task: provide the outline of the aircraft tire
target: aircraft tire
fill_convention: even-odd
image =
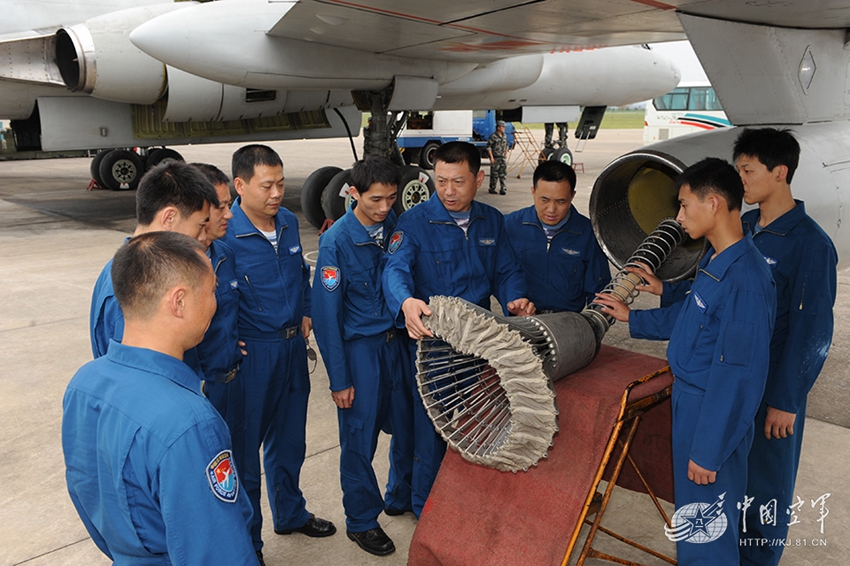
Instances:
[[[547,161],[551,158],[555,151],[553,147],[544,147],[541,151],[538,157],[538,164],[541,164]]]
[[[163,148],[158,148],[150,151],[145,161],[145,171],[146,171],[159,164],[170,161],[176,161],[183,162],[185,161],[181,154],[173,149]]]
[[[100,172],[99,168],[101,163],[103,159],[111,150],[101,150],[93,157],[90,163],[90,173],[92,178],[96,183],[102,187],[104,186]]]
[[[573,156],[571,152],[568,148],[564,147],[565,148],[560,148],[554,152],[549,159],[559,161],[567,165],[572,166],[573,160]]]
[[[435,192],[435,185],[433,179],[427,171],[421,167],[415,166],[406,166],[400,168],[400,181],[398,191],[398,197],[393,207],[397,214],[401,214],[405,211],[429,199]]]
[[[140,157],[134,151],[120,149],[110,151],[103,157],[98,170],[103,181],[102,186],[111,190],[135,190],[143,173],[143,165]]]
[[[326,166],[313,171],[308,177],[302,186],[301,191],[301,205],[303,214],[309,223],[316,228],[321,228],[327,217],[323,209],[322,202],[323,191],[333,177],[343,169],[332,166]]]
[[[346,211],[351,201],[351,196],[348,190],[350,183],[350,169],[340,170],[340,171],[334,175],[322,192],[322,208],[327,218],[337,221]]]
[[[435,164],[434,155],[436,151],[441,145],[439,142],[434,141],[430,141],[423,146],[420,152],[419,160],[418,162],[420,167],[426,170],[433,170]]]

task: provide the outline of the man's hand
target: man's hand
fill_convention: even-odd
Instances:
[[[637,285],[636,289],[641,292],[647,292],[660,297],[663,293],[663,285],[660,279],[655,275],[650,266],[643,263],[638,262],[639,268],[629,267],[625,267],[628,272],[636,274],[646,281],[647,285]]]
[[[404,314],[406,328],[411,339],[418,340],[426,336],[433,337],[433,333],[425,327],[420,316],[429,316],[433,313],[424,301],[409,296],[402,304],[402,311]]]
[[[526,298],[520,298],[507,303],[507,308],[510,313],[517,316],[530,316],[535,314],[536,310],[535,305]]]
[[[777,438],[785,438],[790,435],[794,435],[794,426],[796,414],[784,411],[768,406],[766,415],[764,432],[766,439]]]
[[[717,472],[708,470],[696,464],[691,460],[689,460],[688,467],[688,479],[699,485],[706,485],[714,483],[716,480],[716,476]]]
[[[628,322],[630,309],[619,297],[613,294],[603,294],[597,293],[593,304],[599,304],[603,306],[601,310],[604,314],[608,315],[621,322]]]
[[[331,391],[332,398],[337,407],[341,409],[346,409],[351,408],[355,395],[355,391],[353,386],[340,391]]]
[[[302,331],[302,335],[304,336],[305,340],[309,338],[312,328],[312,319],[309,317],[302,317],[302,323],[301,327]]]
[[[238,346],[240,350],[242,355],[245,356],[249,353],[247,351],[245,348],[246,344],[243,340],[238,340],[237,342],[237,346]]]

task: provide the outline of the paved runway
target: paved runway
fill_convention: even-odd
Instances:
[[[0,473],[0,565],[93,565],[109,563],[92,543],[75,512],[65,489],[60,439],[61,401],[65,386],[76,369],[91,358],[88,334],[88,314],[92,285],[103,266],[135,225],[133,192],[84,191],[89,179],[89,159],[61,159],[40,161],[0,163],[0,335],[4,346],[0,355],[0,452],[7,456]],[[834,423],[850,426],[850,417],[846,411],[850,333],[847,304],[850,278],[843,272],[839,280],[839,306],[836,310],[837,333],[826,369],[811,399],[809,417],[797,491],[804,503],[798,514],[800,523],[792,526],[783,566],[846,563],[850,548],[845,532],[850,528],[850,481],[846,473],[850,443],[850,430]],[[312,376],[313,393],[309,405],[307,444],[308,456],[302,475],[302,488],[311,511],[344,527],[338,476],[338,442],[335,409],[328,393],[325,369],[320,362]],[[407,548],[417,521],[410,515],[379,518],[399,550],[387,558],[374,557],[361,551],[340,532],[329,539],[274,535],[268,522],[264,533],[266,562],[270,565],[398,565],[407,563]],[[318,237],[300,213],[299,187],[313,170],[324,165],[350,166],[353,160],[347,140],[281,142],[272,144],[284,157],[287,193],[283,204],[300,215],[303,248],[314,261]],[[650,503],[618,489],[606,514],[608,524],[661,551],[672,552]],[[585,214],[592,181],[611,159],[640,145],[641,130],[603,130],[575,160],[584,164],[585,172],[579,174],[577,206]],[[526,167],[521,180],[510,174],[508,196],[479,194],[481,200],[508,212],[530,204],[531,169]],[[208,161],[227,171],[235,145],[177,147],[188,161]],[[662,356],[665,345],[628,339],[626,325],[618,325],[606,336],[605,343]],[[608,542],[599,547],[648,564],[664,564]],[[828,516],[820,523],[811,502],[827,493]],[[383,437],[376,463],[385,478],[387,441]],[[641,297],[639,306],[653,306],[653,300]],[[212,531],[229,527],[210,524]]]

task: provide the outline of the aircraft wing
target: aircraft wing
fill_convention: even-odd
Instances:
[[[292,1],[291,7],[267,32],[268,36],[315,42],[356,50],[402,57],[478,62],[502,58],[507,54],[535,53],[603,46],[630,45],[686,38],[673,10],[658,9],[653,3],[627,2],[521,2],[510,0],[459,2],[448,0],[421,2],[399,2],[392,0],[378,0],[351,2],[346,0]]]

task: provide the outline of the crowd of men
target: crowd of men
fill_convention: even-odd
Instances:
[[[379,524],[379,515],[421,514],[446,450],[414,387],[416,340],[432,334],[423,323],[431,295],[457,296],[489,309],[493,296],[510,316],[579,310],[596,300],[616,319],[629,322],[633,336],[669,340],[668,356],[675,375],[672,436],[677,507],[726,493],[730,502],[755,493],[790,505],[799,453],[806,396],[822,366],[831,339],[836,259],[834,247],[789,191],[800,148],[786,130],[744,130],[734,148],[737,169],[721,159],[708,159],[687,169],[679,179],[679,222],[693,239],[705,237],[711,245],[693,282],[673,288],[640,268],[648,291],[663,295],[664,308],[634,312],[611,296],[598,294],[610,281],[609,267],[586,218],[575,209],[576,173],[556,160],[542,163],[533,174],[532,205],[507,216],[474,198],[484,179],[478,148],[464,142],[445,143],[435,154],[436,197],[395,217],[399,170],[385,158],[368,157],[352,167],[351,208],[321,236],[314,281],[303,257],[296,216],[282,206],[285,172],[279,155],[265,145],[242,146],[232,157],[233,187],[238,196],[232,204],[228,176],[212,165],[169,162],[155,167],[143,177],[136,194],[138,227],[97,279],[90,308],[93,360],[78,371],[70,383],[64,400],[63,439],[70,497],[98,548],[117,563],[198,563],[263,564],[260,449],[275,534],[335,535],[335,525],[309,512],[298,484],[304,459],[308,396],[307,339],[313,330],[326,367],[339,424],[340,473],[347,537],[368,553],[384,556],[396,548]],[[712,544],[678,544],[680,564],[739,563],[737,524]],[[391,434],[389,478],[382,491],[372,465],[380,431]],[[740,562],[775,565],[782,546],[741,548]],[[760,208],[740,217],[741,199]],[[804,352],[805,364],[787,352]]]

